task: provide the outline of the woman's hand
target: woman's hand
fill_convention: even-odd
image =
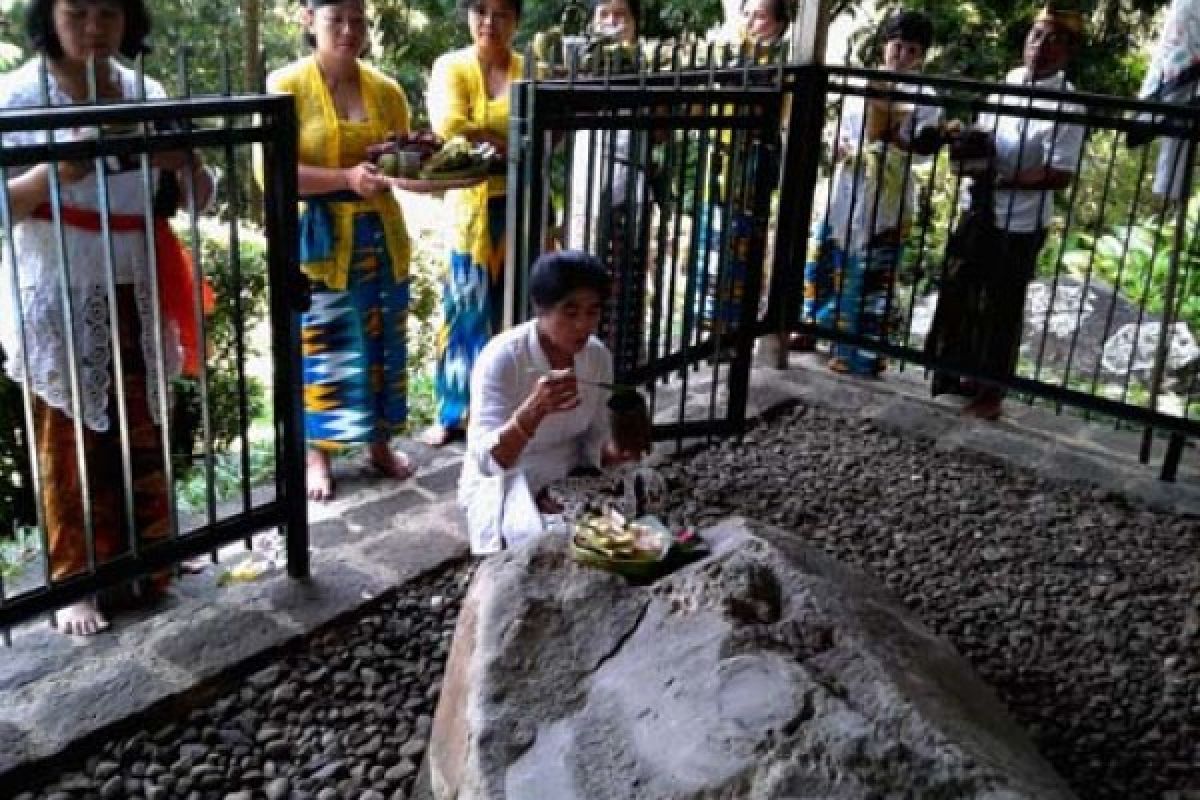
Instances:
[[[497,135],[489,131],[479,131],[467,137],[475,144],[490,144],[496,151],[497,156],[503,157],[507,155],[507,137]]]
[[[522,427],[532,434],[546,416],[555,413],[569,411],[577,407],[581,401],[574,372],[569,370],[560,370],[540,377],[517,413],[517,418]]]
[[[614,441],[610,440],[604,444],[601,454],[601,460],[602,466],[607,467],[617,466],[626,463],[635,462],[641,459],[643,452],[641,449],[624,449],[618,446]]]
[[[363,162],[344,171],[347,188],[362,197],[371,197],[389,189],[391,185],[387,178],[379,170],[375,165],[368,162]]]
[[[88,176],[93,170],[94,162],[90,161],[66,161],[57,163],[57,170],[59,182],[64,185],[68,185],[76,183]]]

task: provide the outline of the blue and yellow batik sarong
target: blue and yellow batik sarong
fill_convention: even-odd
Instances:
[[[409,285],[395,279],[380,217],[372,212],[354,216],[354,242],[346,290],[332,290],[320,282],[313,285],[311,309],[302,316],[302,343],[305,421],[309,446],[326,449],[387,440],[403,430],[407,416],[406,338]]]
[[[464,429],[468,417],[470,376],[477,356],[494,333],[498,332],[503,322],[503,253],[506,216],[506,197],[489,198],[487,205],[487,228],[492,256],[491,263],[479,263],[471,253],[452,247],[442,287],[442,323],[438,336],[438,348],[435,380],[438,424],[448,429]]]
[[[847,252],[838,240],[831,236],[827,227],[822,227],[810,243],[809,258],[805,266],[804,318],[822,328],[847,332],[882,341],[887,339],[896,273],[902,253],[902,245],[883,236],[861,252]],[[860,375],[877,375],[884,369],[885,361],[875,350],[837,342],[832,348],[835,368]]]

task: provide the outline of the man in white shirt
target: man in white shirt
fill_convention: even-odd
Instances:
[[[996,229],[977,253],[967,255],[959,275],[947,276],[932,334],[932,349],[942,361],[1006,378],[1015,373],[1023,326],[1023,312],[1027,288],[1036,271],[1038,257],[1053,219],[1054,192],[1071,186],[1082,156],[1085,132],[1081,126],[1032,116],[1030,112],[1081,112],[1083,107],[1058,100],[992,94],[987,102],[1013,108],[1012,113],[983,113],[975,128],[991,134],[995,152],[991,190],[976,191],[990,205]],[[1065,78],[1064,71],[1082,41],[1082,16],[1077,12],[1055,11],[1048,7],[1039,14],[1025,41],[1023,66],[1008,73],[1007,83],[1070,91],[1074,88]],[[1004,391],[1000,384],[959,380],[940,375],[933,392],[953,391],[973,397],[962,413],[991,421],[1001,414]]]

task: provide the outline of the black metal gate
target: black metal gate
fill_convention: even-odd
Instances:
[[[1048,88],[842,67],[763,65],[764,58],[691,48],[633,64],[631,71],[525,81],[514,92],[509,171],[509,323],[528,317],[524,280],[529,263],[548,247],[578,247],[607,261],[618,286],[603,333],[624,381],[643,385],[654,397],[658,436],[666,439],[741,431],[754,337],[810,333],[831,350],[842,348],[884,356],[888,370],[920,369],[1000,384],[1025,401],[1144,428],[1143,461],[1164,450],[1163,477],[1172,478],[1186,437],[1200,437],[1200,214],[1190,196],[1200,130],[1198,109]],[[927,349],[928,321],[946,285],[950,242],[961,219],[968,183],[948,159],[944,125],[933,155],[918,157],[894,137],[847,136],[843,123],[855,108],[882,113],[885,119],[916,119],[915,110],[933,108],[966,126],[1039,126],[1050,141],[1070,131],[1082,144],[1068,184],[1045,193],[1045,233],[1023,319],[1025,339],[1016,368],[1004,372],[947,362]],[[874,223],[883,188],[913,197],[908,215],[889,235],[895,267],[874,298],[854,289],[850,270],[837,275],[832,314],[818,319],[805,311],[806,270],[825,243],[811,233],[829,228],[836,182],[857,170],[861,176],[848,201]],[[1179,196],[1162,196],[1154,165],[1171,161],[1171,178],[1189,188]],[[857,323],[872,302],[876,330]],[[1129,140],[1157,137],[1157,143],[1136,150]],[[774,256],[763,270],[769,232],[773,233]],[[764,276],[770,285],[761,315]],[[696,381],[709,393],[701,403]]]
[[[613,352],[618,382],[643,386],[651,396],[657,439],[676,439],[736,433],[743,429],[754,336],[763,284],[764,253],[772,193],[777,183],[782,94],[782,70],[748,63],[734,70],[698,67],[694,50],[691,68],[680,67],[664,72],[646,69],[585,80],[526,81],[515,87],[510,138],[507,302],[511,323],[530,317],[526,283],[528,267],[546,248],[570,248],[590,251],[608,264],[616,284],[611,309],[600,332]]]
[[[55,578],[51,570],[36,459],[30,472],[36,505],[36,530],[42,555],[33,585],[13,586],[0,578],[0,642],[9,639],[9,627],[125,581],[175,567],[181,562],[274,527],[286,532],[287,571],[296,578],[309,575],[309,557],[304,483],[297,309],[308,297],[296,271],[296,124],[294,104],[289,96],[257,96],[192,98],[119,104],[19,109],[0,112],[0,134],[37,131],[45,142],[0,148],[0,217],[7,264],[16,263],[13,217],[6,188],[8,177],[33,164],[75,162],[93,165],[102,188],[116,171],[139,177],[146,197],[157,196],[151,182],[151,155],[172,151],[199,151],[220,168],[226,191],[220,222],[214,215],[202,220],[193,200],[182,203],[188,219],[179,229],[187,240],[196,288],[210,278],[219,285],[212,313],[223,315],[221,341],[205,316],[199,287],[192,302],[198,321],[200,346],[211,362],[201,364],[196,384],[200,453],[176,451],[178,416],[170,412],[170,399],[162,400],[161,439],[167,484],[167,534],[151,542],[139,536],[132,521],[126,520],[127,550],[110,560],[98,556],[93,535],[93,500],[82,480],[86,568],[74,575]],[[110,297],[115,297],[114,234],[107,189],[99,189],[100,233],[106,255],[102,264]],[[270,430],[250,434],[255,415],[247,389],[254,380],[262,381]],[[84,441],[78,398],[82,393],[78,360],[72,348],[68,387],[74,404],[75,441]],[[201,495],[187,514],[180,508],[178,470],[195,472]],[[66,215],[59,185],[52,177],[49,219],[57,240],[63,241]],[[130,519],[133,511],[129,436],[124,435],[120,460],[126,473],[121,507]],[[256,216],[262,221],[261,250],[252,253],[240,243],[243,221]],[[180,397],[166,385],[165,349],[159,336],[154,352],[159,398]],[[266,166],[261,193],[249,193],[251,154],[257,147]],[[27,422],[33,419],[33,391],[26,369],[22,412]],[[251,449],[256,442],[268,463],[257,470],[267,481],[254,480]],[[158,212],[148,204],[134,212],[151,232]],[[56,272],[68,286],[71,266],[61,246]],[[246,306],[265,297],[264,320],[252,319]],[[149,275],[155,274],[156,244],[144,244]],[[201,243],[214,240],[225,242],[220,262]],[[112,414],[123,422],[126,407],[119,387]],[[218,381],[224,381],[226,403],[218,407],[213,401]],[[227,451],[215,444],[217,430],[229,430]],[[105,319],[117,319],[116,303],[110,300]],[[81,312],[66,298],[67,320]],[[71,134],[80,129],[98,132],[90,138]],[[85,463],[84,447],[74,447],[80,464]],[[252,337],[266,349],[256,355]],[[29,450],[37,451],[36,437],[30,437]]]

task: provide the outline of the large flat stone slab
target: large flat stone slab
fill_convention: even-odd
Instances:
[[[563,538],[549,535],[484,562],[463,605],[417,796],[439,800],[631,798],[836,798],[915,797],[1067,799],[1074,796],[949,642],[931,633],[881,587],[779,530],[734,518],[704,532],[714,554],[645,588],[573,563]]]

